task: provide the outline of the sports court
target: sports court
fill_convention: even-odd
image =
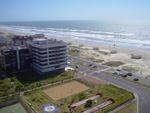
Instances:
[[[17,104],[13,104],[2,108],[0,108],[0,113],[27,113],[20,103],[15,103]]]
[[[79,82],[75,81],[67,83],[66,83],[50,88],[49,88],[45,90],[43,90],[45,93],[53,99],[56,100],[66,97],[70,96],[70,95],[78,93],[85,90],[89,89],[90,88],[85,85]]]
[[[61,111],[58,109],[60,108],[58,108],[53,104],[51,103],[40,107],[40,110],[44,113],[53,113]]]

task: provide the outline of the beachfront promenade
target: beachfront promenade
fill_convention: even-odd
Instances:
[[[137,84],[123,79],[110,75],[109,75],[105,73],[100,72],[96,72],[92,70],[91,71],[88,67],[80,66],[77,70],[85,73],[89,73],[87,74],[95,77],[99,79],[102,79],[112,84],[125,89],[135,93],[137,93],[137,94],[139,98],[139,105],[138,103],[139,109],[139,113],[146,113],[150,111],[150,107],[149,106],[150,100],[149,96],[150,92],[150,88],[143,86]],[[90,63],[92,62],[88,61],[74,57],[70,56],[67,56],[73,60],[70,61],[72,64],[72,67],[75,68],[75,65],[73,65],[74,62],[82,62],[88,64],[92,64]],[[98,65],[98,69],[105,69],[108,67],[100,65],[96,64],[97,65]]]

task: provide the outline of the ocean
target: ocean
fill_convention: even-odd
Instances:
[[[76,41],[78,41],[90,44],[100,45],[104,45],[113,46],[114,44],[118,47],[123,47],[128,48],[139,49],[150,50],[150,21],[100,21],[69,21],[65,20],[67,21],[38,21],[18,22],[1,22],[0,25],[0,29],[1,29],[18,33],[37,34],[42,33],[46,35],[47,36],[54,37],[58,39],[70,39]]]

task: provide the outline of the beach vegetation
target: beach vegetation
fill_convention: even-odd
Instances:
[[[112,49],[111,54],[116,54],[118,52],[114,50],[113,51]]]
[[[113,67],[117,67],[126,63],[119,61],[109,61],[102,64],[108,66]]]
[[[68,49],[68,54],[74,56],[78,56],[79,55],[81,51],[77,48],[72,48]]]
[[[122,66],[122,70],[129,72],[132,72],[133,73],[138,71],[139,70],[135,67],[129,66]]]
[[[97,47],[93,47],[93,50],[99,50],[99,48]]]
[[[97,63],[101,63],[105,61],[104,60],[98,59],[96,59],[92,57],[88,57],[84,59]]]
[[[108,55],[110,53],[103,51],[97,51],[101,54],[104,55]]]

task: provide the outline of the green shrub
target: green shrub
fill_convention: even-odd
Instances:
[[[93,101],[91,100],[87,100],[85,106],[85,108],[90,107],[92,107],[93,103]]]
[[[105,65],[113,67],[117,67],[126,63],[119,61],[109,61],[102,64]]]

